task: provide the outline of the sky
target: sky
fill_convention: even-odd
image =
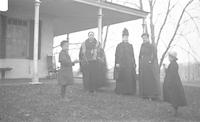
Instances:
[[[178,53],[178,62],[186,64],[190,62],[196,62],[200,63],[200,52],[198,48],[200,47],[200,35],[199,31],[195,28],[198,26],[200,30],[200,1],[195,1],[187,10],[192,16],[199,17],[197,21],[196,20],[196,26],[194,24],[193,21],[187,21],[185,20],[190,19],[188,15],[184,16],[182,23],[178,32],[178,36],[177,36],[172,44],[173,48],[170,48]],[[107,61],[108,69],[113,69],[115,58],[114,60],[116,46],[122,41],[122,30],[126,27],[129,31],[129,42],[133,45],[136,62],[138,65],[138,59],[141,43],[142,45],[141,33],[142,35],[142,23],[141,18],[140,20],[136,20],[122,23],[113,25],[110,26],[105,50]],[[161,40],[158,46],[158,60],[160,60],[162,54],[165,50],[167,44],[172,36],[176,24],[180,15],[181,10],[188,0],[173,0],[173,3],[176,3],[176,7],[172,10],[173,12],[169,15],[170,19],[167,23],[165,27],[161,36]],[[167,0],[157,0],[157,2],[155,5],[155,9],[156,15],[154,19],[156,32],[157,33],[163,21],[166,10],[167,4]],[[87,39],[87,33],[90,31],[94,31],[96,39],[98,35],[97,29],[92,29],[70,34],[69,39],[70,43],[81,43]],[[69,53],[72,60],[78,59],[78,55],[81,44],[77,44],[75,45],[70,45]],[[60,44],[61,41],[67,38],[67,35],[62,35],[54,38],[54,47]],[[58,63],[57,58],[58,60],[58,54],[62,48],[59,47],[54,49],[54,51],[56,58],[56,62]],[[148,7],[144,5],[145,11],[149,11]],[[135,7],[137,6],[134,4],[126,4],[127,5]],[[165,58],[164,63],[169,63],[167,58]],[[78,70],[78,66],[74,66],[74,70]],[[104,27],[103,36],[103,40],[105,35],[105,29]],[[119,0],[112,0],[115,1],[120,3]],[[125,1],[125,0],[121,0],[121,1]],[[126,0],[128,1],[130,2],[130,0]]]

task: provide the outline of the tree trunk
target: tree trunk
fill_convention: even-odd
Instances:
[[[109,26],[110,26],[109,24],[106,28],[106,34],[104,40],[103,44],[104,42],[103,46],[103,49],[105,49],[107,40],[108,33],[109,31]]]

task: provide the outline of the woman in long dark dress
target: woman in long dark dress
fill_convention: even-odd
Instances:
[[[80,64],[80,68],[83,76],[83,83],[84,89],[90,92],[93,92],[98,90],[98,88],[100,88],[106,85],[107,84],[107,80],[106,75],[107,71],[105,55],[103,50],[101,47],[100,43],[94,38],[94,34],[93,32],[89,32],[88,35],[89,38],[85,41],[82,43],[79,55]]]
[[[154,47],[149,41],[149,35],[145,33],[145,34],[142,35],[143,41],[143,43],[140,50],[139,59],[139,94],[142,98],[151,100],[155,100],[159,99],[160,95],[160,83],[159,79],[156,74],[157,74],[156,71],[157,71],[155,67],[156,62],[157,58],[157,56],[156,51]]]
[[[164,101],[165,101],[171,104],[175,111],[175,115],[177,115],[177,113],[178,107],[182,106],[186,106],[187,104],[184,91],[178,71],[178,65],[176,61],[177,59],[177,53],[175,52],[170,52],[169,55],[169,59],[170,63],[167,69],[166,70],[166,74],[164,80],[163,89],[163,93]]]
[[[127,29],[126,28],[123,30],[122,37],[122,41],[119,45],[118,43],[115,54],[115,64],[114,73],[114,77],[116,81],[116,85],[115,92],[118,94],[130,94],[134,95],[136,92],[136,74],[135,70],[136,66],[135,61],[133,49],[133,46],[128,42],[128,38],[129,34]]]

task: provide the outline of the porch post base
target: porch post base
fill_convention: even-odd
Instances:
[[[38,82],[34,81],[31,81],[33,82],[29,82],[29,84],[36,85],[42,84],[44,83],[37,81]]]

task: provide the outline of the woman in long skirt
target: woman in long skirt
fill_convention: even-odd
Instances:
[[[133,50],[133,46],[128,42],[128,38],[129,34],[127,29],[126,28],[123,30],[122,37],[122,41],[119,45],[118,43],[115,54],[115,63],[114,74],[114,78],[116,81],[116,85],[115,92],[118,94],[127,94],[134,95],[136,92],[136,76],[135,67],[136,67],[134,54]]]
[[[88,35],[89,38],[82,43],[79,55],[80,64],[80,68],[83,76],[83,85],[85,90],[90,92],[92,93],[96,91],[100,88],[106,85],[107,83],[106,73],[107,73],[106,65],[106,61],[104,52],[100,45],[100,43],[94,38],[94,34],[93,32],[89,32]]]
[[[140,49],[139,60],[139,94],[142,98],[152,100],[156,100],[160,99],[160,93],[161,95],[160,86],[160,81],[158,77],[158,71],[159,71],[157,67],[158,67],[157,62],[157,54],[154,46],[150,43],[149,39],[149,35],[146,33],[145,32],[142,36],[143,40],[143,43]]]
[[[165,101],[171,104],[175,111],[175,115],[177,115],[178,108],[182,106],[186,106],[187,104],[184,91],[178,71],[178,65],[176,61],[177,59],[177,53],[175,52],[170,52],[169,55],[169,59],[170,63],[167,69],[166,68],[166,73],[163,86],[163,93],[164,101]]]

